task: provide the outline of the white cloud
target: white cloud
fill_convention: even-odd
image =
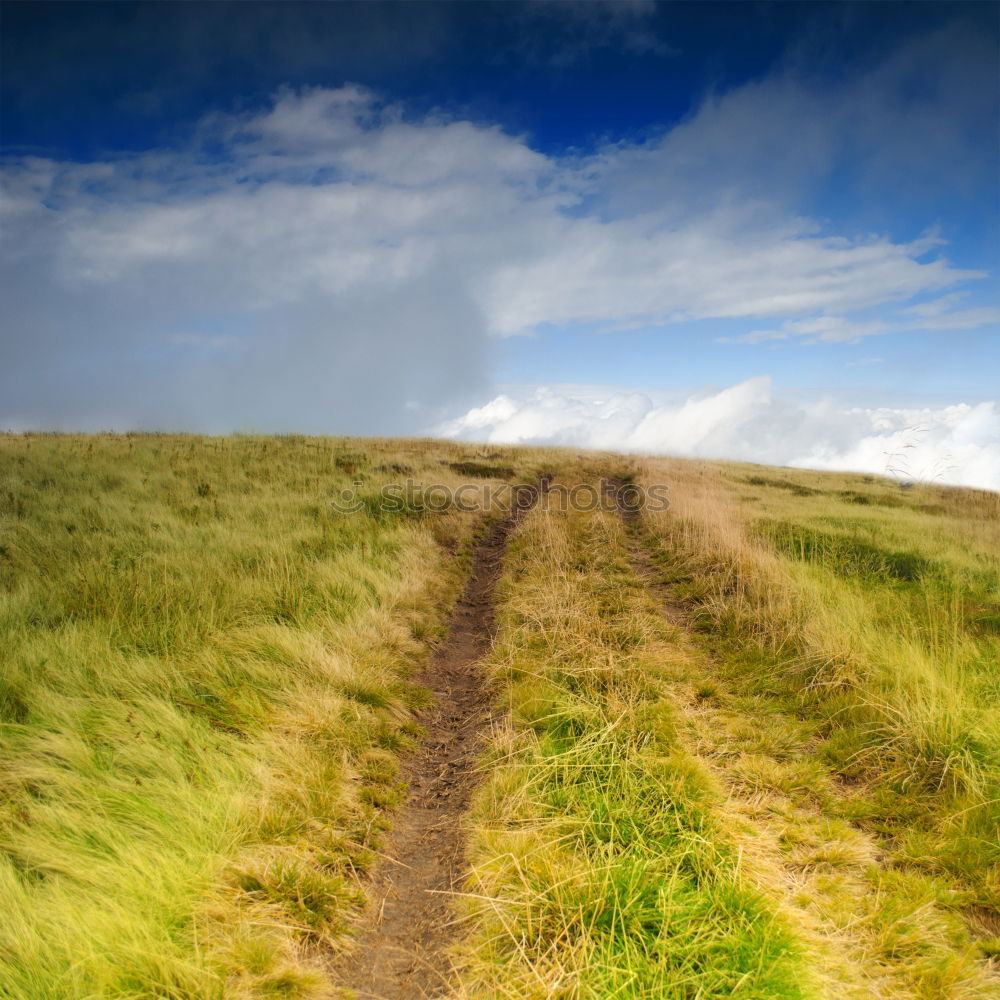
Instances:
[[[875,63],[858,62],[836,83],[830,79],[823,52],[807,44],[770,73],[731,90],[707,93],[683,123],[648,135],[643,143],[623,143],[600,152],[588,166],[595,199],[610,218],[628,218],[658,203],[671,217],[725,202],[754,206],[764,216],[777,205],[791,212],[833,179],[832,202],[844,209],[889,195],[925,209],[928,202],[961,201],[975,210],[977,185],[993,186],[997,168],[997,144],[977,142],[977,133],[995,124],[998,104],[995,42],[958,22],[910,39]]]
[[[768,377],[757,377],[720,390],[671,397],[606,387],[539,387],[525,393],[503,395],[436,428],[442,436],[500,443],[555,444],[653,454],[723,458],[807,468],[860,471],[1000,490],[1000,407],[994,402],[915,408],[864,408],[844,406],[829,398],[808,405],[776,394]]]
[[[850,320],[840,316],[818,316],[807,319],[786,322],[779,330],[756,330],[740,336],[731,338],[719,338],[720,342],[742,342],[751,344],[769,341],[786,340],[796,337],[805,338],[805,343],[855,343],[865,337],[892,332],[892,328],[882,320],[860,322]]]
[[[970,330],[986,326],[996,326],[1000,329],[1000,308],[989,306],[933,314],[920,320],[902,325],[904,329],[939,331]]]
[[[4,364],[0,369],[0,424],[93,427],[114,413],[120,426],[406,432],[484,396],[490,380],[488,339],[555,324],[619,329],[693,319],[743,319],[760,325],[763,335],[845,341],[879,332],[877,322],[847,315],[941,294],[983,273],[949,264],[938,241],[846,232],[807,217],[757,182],[792,170],[804,177],[835,148],[843,132],[825,125],[830,99],[784,74],[710,98],[697,113],[650,144],[611,143],[590,155],[544,155],[497,127],[433,113],[417,117],[359,86],[280,91],[268,107],[248,114],[207,116],[187,146],[81,164],[27,157],[8,160],[2,171]],[[944,307],[933,316],[908,315],[909,328],[967,328],[989,321],[989,311]],[[643,404],[632,400],[605,413],[606,428],[625,424]],[[212,345],[177,335],[204,330]]]
[[[988,306],[958,310],[950,309],[962,296],[953,294],[896,311],[886,319],[859,321],[840,316],[822,315],[799,320],[786,321],[779,329],[757,330],[739,336],[718,338],[720,342],[740,342],[754,344],[769,341],[782,341],[799,337],[804,344],[829,343],[856,343],[866,337],[911,331],[943,332],[948,331],[971,330],[994,325],[1000,327],[1000,308]]]
[[[818,237],[791,223],[780,231],[747,229],[731,212],[717,211],[681,226],[663,229],[651,218],[611,222],[577,218],[554,224],[551,240],[499,268],[487,281],[483,300],[493,330],[500,334],[519,334],[544,323],[658,324],[683,319],[731,318],[796,315],[818,311],[849,311],[904,300],[920,293],[984,276],[982,272],[956,270],[940,259],[922,263],[916,259],[925,252],[924,243],[897,244],[885,239],[852,241],[839,237]]]
[[[154,271],[206,306],[248,310],[351,294],[382,294],[431,274],[447,275],[477,305],[489,333],[521,334],[543,324],[589,323],[625,327],[687,319],[783,316],[850,311],[903,300],[984,276],[981,272],[951,267],[945,259],[920,260],[937,241],[894,242],[886,237],[821,236],[807,219],[761,220],[745,207],[725,205],[669,222],[656,202],[640,215],[618,221],[564,210],[577,203],[581,166],[544,157],[497,128],[431,116],[415,123],[362,87],[281,92],[270,110],[237,119],[213,118],[204,126],[209,135],[228,143],[229,165],[183,155],[144,157],[109,164],[95,177],[94,168],[34,161],[13,172],[14,185],[35,192],[34,212],[17,199],[22,228],[49,232],[63,283],[105,286],[152,277]],[[823,318],[793,322],[802,327],[847,322]],[[56,214],[42,206],[49,200],[65,203]],[[822,339],[850,339],[831,329]]]

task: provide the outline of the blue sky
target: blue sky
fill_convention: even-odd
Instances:
[[[999,9],[996,4],[592,3],[4,4],[2,37],[3,331],[0,335],[0,424],[9,427],[300,431],[316,433],[442,433],[495,440],[550,441],[884,472],[903,448],[916,475],[1000,488],[1000,256]]]

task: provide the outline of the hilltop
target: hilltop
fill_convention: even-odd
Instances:
[[[32,434],[0,436],[0,713],[4,767],[0,776],[0,992],[18,998],[394,997],[569,998],[987,998],[1000,988],[1000,494],[869,476],[558,449],[479,446],[429,440]]]

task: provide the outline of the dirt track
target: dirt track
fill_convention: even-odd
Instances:
[[[424,674],[414,679],[431,690],[435,699],[419,719],[427,735],[403,772],[410,790],[385,849],[387,857],[375,871],[371,891],[372,903],[366,911],[355,946],[335,970],[334,982],[360,1000],[419,1000],[440,995],[449,985],[451,966],[446,952],[456,933],[450,895],[460,884],[464,863],[464,816],[478,778],[474,770],[490,720],[490,702],[479,662],[491,643],[495,628],[493,599],[509,534],[538,497],[524,491],[520,506],[494,525],[474,549],[470,577],[449,619],[448,635]]]

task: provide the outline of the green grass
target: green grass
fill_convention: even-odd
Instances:
[[[360,898],[356,875],[370,864],[389,808],[400,796],[394,760],[413,741],[412,708],[419,697],[406,678],[440,631],[441,611],[461,581],[463,562],[457,555],[471,531],[472,518],[375,510],[376,488],[402,464],[431,481],[459,482],[446,465],[464,458],[461,448],[422,442],[349,442],[300,438],[76,437],[33,435],[0,438],[0,701],[3,768],[0,780],[0,888],[5,916],[0,933],[0,994],[21,998],[122,997],[301,996],[320,990],[323,976],[308,952],[315,942],[335,940]],[[358,480],[373,516],[337,514],[328,500]]]
[[[938,881],[938,889],[963,910],[986,955],[996,953],[998,926],[976,915],[1000,909],[1000,642],[993,625],[1000,608],[1000,496],[928,485],[907,489],[878,478],[787,470],[781,482],[744,474],[740,467],[722,464],[649,463],[644,476],[673,478],[673,511],[649,522],[658,539],[661,576],[691,605],[709,647],[748,712],[774,711],[815,721],[815,737],[809,749],[850,790],[837,807],[845,817],[878,835],[892,864]],[[755,493],[743,492],[751,479]]]
[[[609,515],[538,513],[529,519],[511,546],[493,666],[510,713],[510,727],[498,735],[485,769],[490,776],[475,810],[468,906],[475,928],[464,954],[464,986],[469,996],[516,998],[769,998],[789,1000],[810,996],[814,979],[803,947],[770,899],[741,875],[738,851],[715,813],[720,795],[708,776],[678,745],[670,691],[687,663],[671,641],[670,630],[624,562],[618,522]]]
[[[554,470],[564,486],[618,473],[670,486],[672,508],[626,530],[612,513],[535,510],[515,533],[499,589],[499,634],[489,661],[497,699],[510,713],[493,734],[470,827],[470,878],[456,998],[670,998],[967,1000],[995,994],[1000,925],[1000,496],[856,476],[669,460],[629,464],[612,456],[417,441],[252,437],[6,435],[0,441],[0,994],[21,1000],[253,1000],[331,996],[324,962],[350,931],[383,836],[404,793],[397,761],[420,736],[414,712],[427,696],[409,680],[442,635],[445,610],[463,582],[478,515],[454,508],[442,514],[419,484],[485,487]],[[689,628],[673,628],[630,563],[629,545],[653,552],[658,578],[690,614]],[[413,478],[413,494],[384,506],[380,487]],[[361,510],[341,515],[330,502],[353,489]]]

